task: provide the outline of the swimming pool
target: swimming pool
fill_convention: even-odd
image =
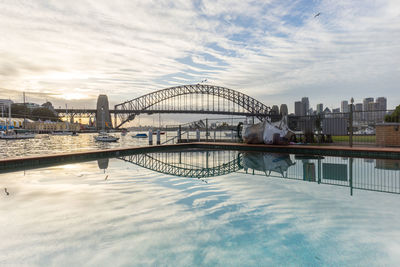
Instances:
[[[131,155],[74,164],[0,174],[0,208],[2,212],[0,219],[0,265],[67,266],[81,265],[95,266],[166,265],[172,266],[213,265],[315,266],[320,265],[338,266],[395,265],[400,264],[400,209],[399,205],[400,181],[399,162],[395,160],[328,157],[230,151],[203,151],[190,150],[178,152],[170,151]]]

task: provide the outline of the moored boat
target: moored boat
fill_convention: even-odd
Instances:
[[[149,136],[147,134],[143,133],[138,133],[138,134],[131,136],[134,138],[146,138]]]

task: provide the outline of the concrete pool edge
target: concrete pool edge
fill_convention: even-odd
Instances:
[[[194,143],[188,143],[152,146],[142,146],[101,150],[94,150],[79,152],[74,152],[58,154],[53,154],[4,159],[0,159],[0,173],[47,167],[64,164],[76,163],[90,161],[102,158],[115,157],[140,153],[147,153],[171,150],[197,149],[228,150],[263,152],[315,155],[332,156],[345,157],[372,158],[393,159],[400,159],[400,148],[355,147],[329,146],[290,145],[289,146],[267,145],[252,144],[232,143],[206,142],[196,142]]]

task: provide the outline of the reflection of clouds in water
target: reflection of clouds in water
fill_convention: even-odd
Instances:
[[[27,172],[25,176],[20,172],[0,175],[0,186],[12,188],[15,193],[4,202],[5,196],[0,196],[0,209],[8,214],[0,218],[0,239],[8,241],[0,243],[0,263],[39,265],[75,265],[84,263],[89,266],[134,264],[159,265],[258,265],[341,265],[368,265],[372,262],[378,265],[396,265],[400,260],[395,252],[399,245],[400,228],[397,224],[399,211],[397,195],[360,191],[355,196],[349,197],[347,188],[241,174],[234,174],[209,179],[209,184],[202,183],[197,180],[167,176],[131,165],[126,169],[128,163],[112,159],[106,172],[113,176],[112,180],[105,182],[103,173],[96,162],[78,164],[83,177],[78,177],[61,166]]]

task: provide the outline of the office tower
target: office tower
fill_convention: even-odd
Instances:
[[[301,101],[296,101],[295,104],[295,115],[298,116],[304,116],[304,112],[303,105]]]
[[[363,111],[368,111],[369,104],[368,103],[374,102],[374,98],[364,98],[363,101]]]
[[[384,97],[378,97],[376,100],[376,101],[378,104],[379,111],[380,110],[386,110],[387,108],[387,99]]]
[[[280,109],[280,114],[281,116],[285,116],[288,115],[288,108],[286,104],[281,104]]]
[[[321,103],[319,104],[317,104],[316,109],[317,114],[323,113],[323,104]]]
[[[368,97],[370,98],[364,98],[363,101],[363,120],[367,121],[369,120],[371,116],[369,108],[369,103],[370,103],[374,102],[374,98]]]
[[[303,106],[303,115],[308,115],[309,107],[309,101],[308,97],[303,97],[301,100],[301,102]]]
[[[347,100],[343,100],[342,102],[341,100],[341,112],[344,113],[348,113],[349,111],[348,101]]]
[[[354,113],[353,117],[355,121],[361,121],[362,119],[362,114],[363,104],[361,103],[356,103],[354,107]]]
[[[383,122],[384,120],[384,116],[386,115],[387,105],[387,99],[384,97],[378,97],[376,100],[378,111],[379,109],[377,116],[377,121],[379,122]]]

